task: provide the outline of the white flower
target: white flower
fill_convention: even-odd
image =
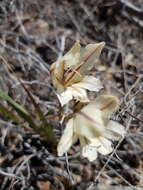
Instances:
[[[117,97],[109,95],[103,95],[98,97],[93,101],[91,102],[77,113],[76,112],[75,116],[68,121],[66,127],[58,145],[57,149],[59,157],[60,156],[61,156],[66,152],[68,151],[72,144],[73,144],[79,139],[81,146],[81,152],[82,156],[88,158],[90,162],[91,161],[94,161],[97,157],[97,152],[98,152],[104,155],[111,153],[113,149],[112,146],[112,141],[117,141],[123,137],[124,137],[125,133],[125,131],[124,127],[120,124],[116,122],[109,119],[110,116],[118,109],[119,105],[119,101]]]
[[[94,44],[90,44],[85,47],[86,48],[81,48],[79,42],[76,42],[69,52],[64,55],[60,60],[52,64],[51,69],[51,73],[53,84],[57,89],[58,97],[62,106],[69,102],[70,100],[74,98],[82,102],[87,102],[89,101],[86,93],[86,89],[88,90],[95,91],[99,91],[102,87],[101,83],[100,83],[99,79],[96,78],[88,75],[89,71],[96,63],[98,58],[99,58],[101,51],[105,44],[104,42]]]

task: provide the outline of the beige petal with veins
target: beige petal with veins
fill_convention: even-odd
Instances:
[[[97,92],[103,88],[102,84],[101,84],[100,80],[92,76],[85,76],[80,82],[76,83],[73,85],[71,85],[78,88],[82,88],[92,91],[96,91]]]
[[[107,125],[106,128],[106,132],[104,136],[105,137],[109,139],[118,141],[119,140],[125,136],[126,132],[124,126],[120,124],[117,122],[110,120]]]
[[[115,112],[118,110],[119,106],[119,100],[116,96],[108,95],[100,95],[102,96],[98,96],[94,101],[92,101],[89,105],[93,106],[93,104],[96,109],[100,109],[102,112],[103,117],[105,117],[105,118],[110,116]]]
[[[74,120],[72,119],[70,119],[67,124],[63,134],[58,144],[57,150],[58,152],[58,156],[62,156],[65,152],[67,152],[73,143],[73,135],[74,137],[73,128]]]
[[[105,45],[105,43],[103,42],[99,43],[93,44],[88,44],[83,50],[82,48],[81,54],[81,58],[80,63],[83,63],[83,65],[80,70],[80,73],[83,74],[87,74],[90,69],[94,66],[95,66],[103,48]]]
[[[90,138],[92,138],[100,136],[104,131],[104,124],[102,120],[101,113],[101,111],[99,110],[93,110],[88,108],[88,106],[85,106],[87,107],[83,109],[79,112],[78,113],[75,118],[74,132],[78,134],[79,135],[83,136],[90,140]]]

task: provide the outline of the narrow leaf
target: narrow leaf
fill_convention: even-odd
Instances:
[[[21,116],[22,120],[23,119],[29,123],[29,124],[32,128],[36,128],[36,126],[32,119],[31,118],[30,114],[20,105],[17,103],[9,96],[4,92],[0,90],[0,99],[1,99],[5,101]],[[4,112],[4,107],[3,110]]]
[[[9,118],[14,121],[14,122],[19,123],[21,122],[19,118],[12,112],[14,111],[7,110],[9,109],[4,106],[5,105],[0,104],[0,113],[5,114],[3,115]]]

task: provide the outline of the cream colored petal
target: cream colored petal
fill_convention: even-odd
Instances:
[[[96,160],[97,156],[97,152],[96,147],[90,146],[89,142],[87,142],[86,138],[82,137],[84,136],[79,136],[79,138],[81,146],[81,155],[86,158],[88,158],[89,161],[93,161]]]
[[[57,150],[58,154],[58,156],[62,156],[64,153],[68,151],[71,146],[73,142],[73,135],[74,137],[73,128],[74,120],[72,119],[70,119],[67,123],[66,127],[62,136],[58,144]]]
[[[62,61],[57,61],[51,65],[51,73],[52,79],[55,78],[61,81],[62,81],[62,79],[64,71],[64,62]]]
[[[80,55],[80,46],[79,42],[76,42],[69,52],[65,54],[62,58],[51,65],[51,74],[53,82],[55,87],[57,88],[57,85],[54,84],[56,84],[55,81],[56,81],[60,80],[59,81],[63,82],[63,76],[65,72],[67,69],[73,67],[71,66],[75,66],[79,63]]]
[[[62,80],[64,71],[64,67],[63,63],[59,62],[56,62],[52,64],[51,67],[51,76],[54,87],[57,88],[58,92],[62,93],[61,92],[63,91],[64,87],[62,84],[63,82],[63,78]]]
[[[83,147],[88,143],[85,137],[80,135],[78,135],[81,147]]]
[[[73,95],[71,91],[69,90],[64,91],[63,93],[59,94],[57,94],[57,96],[61,104],[61,106],[62,106],[66,105],[69,101],[73,99]]]
[[[78,135],[74,133],[73,140],[73,144],[74,144],[78,141],[79,137]]]
[[[74,87],[74,85],[71,86],[67,88],[68,90],[69,91],[70,91],[74,99],[78,100],[76,101],[85,102],[89,102],[89,100],[87,96],[86,90],[81,88]]]
[[[97,156],[97,149],[94,147],[89,145],[85,145],[84,147],[83,145],[81,152],[82,156],[86,158],[90,161],[91,161],[91,162],[96,160]]]
[[[106,127],[105,135],[104,136],[109,139],[118,141],[119,140],[125,136],[126,132],[124,126],[120,124],[117,122],[113,121],[109,121],[107,126]]]
[[[103,88],[102,84],[101,84],[100,80],[92,76],[85,76],[82,80],[82,81],[75,84],[73,86],[81,88],[84,88],[91,91],[96,91],[97,92],[102,88]]]
[[[87,45],[84,49],[85,50],[81,51],[81,58],[80,63],[83,63],[83,65],[80,70],[80,73],[83,74],[87,73],[88,69],[89,70],[96,64],[97,60],[98,59],[105,44],[104,42],[100,42],[102,43],[91,44]]]
[[[79,63],[80,55],[80,49],[81,47],[79,41],[77,41],[69,51],[63,56],[62,61],[65,61],[66,65],[65,63],[65,67],[66,69],[76,65]]]
[[[55,78],[56,75],[52,77],[52,80],[53,84],[56,89],[58,94],[63,92],[65,88],[64,87],[60,82],[61,81],[57,80],[56,76]]]
[[[81,81],[84,77],[85,76],[83,76],[79,73],[78,68],[79,68],[81,67],[78,67],[70,69],[72,70],[65,78],[64,83],[65,87],[71,86],[73,84]]]
[[[91,146],[96,147],[97,151],[98,152],[104,155],[106,155],[112,152],[113,150],[112,146],[110,145],[112,145],[111,141],[110,141],[107,139],[101,136],[98,138],[91,139],[90,147]]]
[[[101,115],[101,111],[99,110],[93,110],[91,109],[86,106],[86,110],[85,108],[81,110],[81,111],[76,114],[75,119],[74,131],[75,133],[84,137],[86,137],[86,139],[88,139],[100,136],[104,132],[104,128],[103,121]]]
[[[78,88],[71,86],[72,87],[68,87],[63,93],[59,94],[57,94],[59,100],[62,106],[63,106],[69,102],[70,100],[74,99],[81,102],[89,102],[89,100],[87,96],[86,90],[82,89],[83,88]]]
[[[104,117],[108,117],[116,111],[118,110],[119,106],[119,100],[116,96],[108,95],[100,95],[102,96],[98,96],[95,100],[90,103],[90,105],[95,107],[96,109],[100,109],[102,112],[102,116]]]

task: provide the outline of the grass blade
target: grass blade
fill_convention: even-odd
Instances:
[[[39,106],[34,99],[31,93],[21,81],[19,78],[19,80],[22,86],[26,92],[32,103],[34,107],[39,119],[42,123],[40,126],[40,131],[38,128],[38,133],[42,135],[40,136],[42,136],[48,141],[54,145],[56,143],[55,138],[55,137],[52,126],[48,123],[46,118],[41,110]]]
[[[4,106],[5,105],[0,104],[0,113],[4,114],[4,116],[6,116],[18,124],[21,122],[19,118],[18,119],[17,115],[15,115],[12,111],[8,110],[9,109]]]
[[[23,119],[29,123],[29,124],[32,128],[36,128],[36,126],[32,119],[30,115],[22,106],[17,103],[9,96],[4,92],[1,90],[0,91],[0,99],[4,100],[5,101],[21,116],[22,120]],[[6,109],[1,107],[1,111],[5,112],[6,110]],[[12,114],[11,117],[10,114],[8,115],[12,118]],[[13,118],[14,120],[16,119],[14,118]]]
[[[30,92],[28,92],[29,95],[31,100],[35,107],[37,106],[37,113],[39,117],[39,118],[42,122],[42,124],[40,126],[35,124],[33,120],[31,115],[20,105],[17,103],[9,96],[4,92],[1,89],[0,91],[0,99],[1,99],[7,102],[19,115],[23,119],[28,122],[31,128],[35,130],[35,132],[36,132],[45,139],[52,145],[55,146],[56,142],[54,134],[52,128],[53,127],[49,124],[48,123],[42,112],[36,103]],[[13,113],[9,112],[6,108],[1,106],[0,108],[0,112],[8,116],[12,119],[17,122],[17,120],[14,115]]]

